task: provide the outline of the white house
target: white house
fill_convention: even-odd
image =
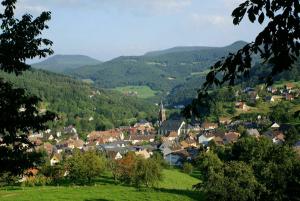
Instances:
[[[207,146],[209,142],[215,138],[215,136],[211,134],[203,134],[199,136],[198,139],[199,144],[201,144]]]

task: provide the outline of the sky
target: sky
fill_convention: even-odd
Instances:
[[[50,26],[49,30],[43,32],[43,36],[50,39],[54,42],[53,48],[56,54],[78,54],[90,56],[103,61],[106,61],[119,56],[136,55],[141,55],[149,51],[165,49],[177,46],[226,46],[238,40],[253,41],[257,33],[262,30],[261,26],[256,24],[252,24],[246,21],[239,26],[233,26],[231,15],[233,9],[240,4],[243,0],[19,0],[17,6],[17,15],[20,16],[25,13],[29,13],[36,17],[41,11],[51,11],[52,15],[52,20],[47,24]]]

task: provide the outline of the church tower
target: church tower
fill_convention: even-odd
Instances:
[[[159,123],[162,124],[165,120],[166,122],[166,112],[163,105],[162,101],[161,101],[159,113]]]

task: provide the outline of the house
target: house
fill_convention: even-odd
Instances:
[[[30,136],[29,137],[29,141],[36,146],[41,146],[43,143],[41,139],[36,137]]]
[[[171,153],[166,155],[165,160],[170,166],[177,166],[181,167],[185,161],[190,159],[189,153],[186,150],[182,150],[177,152],[173,152]]]
[[[280,125],[275,122],[271,125],[271,127],[269,128],[276,129],[280,128]]]
[[[222,138],[218,136],[217,136],[215,137],[214,137],[213,141],[214,141],[216,145],[220,146],[224,145],[224,141],[223,138]]]
[[[172,120],[167,120],[163,122],[162,123],[158,130],[158,134],[161,135],[166,135],[171,132],[176,132],[178,136],[179,136],[186,133],[186,128],[185,130],[186,123],[182,120],[174,120],[170,119]]]
[[[206,122],[202,123],[201,127],[205,130],[212,130],[218,128],[218,124],[214,123],[213,123]]]
[[[135,145],[135,144],[146,143],[154,142],[155,140],[155,135],[130,135],[124,140],[127,141],[128,141]]]
[[[236,141],[239,139],[240,135],[240,133],[234,132],[227,132],[229,133],[225,133],[225,135],[223,139],[224,143],[226,144],[238,142]]]
[[[201,125],[199,124],[191,124],[193,125],[189,124],[188,123],[187,130],[189,132],[200,132],[201,130]]]
[[[158,148],[163,154],[164,157],[170,153],[182,150],[183,149],[181,145],[180,145],[175,142],[169,141],[165,141],[167,142],[163,142]]]
[[[267,89],[268,92],[273,94],[277,92],[278,91],[277,88],[271,86],[270,85]]]
[[[215,135],[212,133],[205,133],[201,135],[198,137],[198,141],[200,145],[201,144],[207,146],[209,142],[215,138]]]
[[[250,92],[248,94],[250,99],[253,101],[259,100],[260,98],[257,92],[255,91]]]
[[[285,100],[290,101],[294,100],[294,95],[290,94],[286,94],[285,96]]]
[[[219,123],[225,125],[227,125],[231,123],[232,121],[230,117],[220,117],[219,119]]]
[[[152,133],[154,131],[154,127],[151,125],[153,124],[145,120],[141,120],[141,121],[135,124],[133,128],[137,131],[135,133],[143,135]]]
[[[264,99],[268,102],[275,102],[275,100],[274,96],[268,96]]]
[[[76,134],[77,134],[77,132],[76,128],[72,125],[69,126],[64,128],[64,133],[69,134],[73,134],[71,135]]]
[[[48,142],[47,142],[43,144],[42,147],[46,152],[49,156],[53,153],[53,145]]]
[[[285,85],[285,89],[287,90],[291,90],[296,86],[292,83],[288,83]]]
[[[185,149],[191,147],[197,147],[197,142],[193,139],[188,138],[180,142],[180,145]]]
[[[259,137],[260,135],[259,131],[256,129],[250,128],[252,129],[247,129],[246,132],[247,135],[255,137]]]
[[[74,147],[74,148],[81,149],[82,149],[85,143],[83,140],[79,139],[77,140],[73,140],[72,143]]]
[[[108,158],[115,160],[119,160],[123,158],[122,154],[118,151],[107,151],[107,154]]]
[[[61,155],[56,153],[57,154],[53,154],[50,160],[50,165],[53,166],[56,164],[58,164],[61,160]]]
[[[236,102],[235,105],[236,108],[239,109],[244,110],[242,111],[247,111],[249,108],[246,104],[245,102]]]
[[[152,123],[149,122],[145,120],[140,120],[139,122],[134,125],[134,127],[140,127],[138,126],[148,127],[152,127]]]
[[[106,148],[124,148],[129,146],[130,142],[128,141],[116,141],[114,142],[101,145],[104,146]]]
[[[172,151],[170,147],[172,145],[169,145],[169,142],[163,142],[159,147],[159,149],[163,155],[164,157],[169,154],[173,152]]]
[[[177,139],[179,138],[177,137],[179,137],[177,132],[173,131],[174,132],[170,132],[169,135],[168,133],[166,137],[162,137],[165,142],[165,140],[169,141],[173,141]]]
[[[55,137],[51,134],[48,138],[49,141],[52,141],[54,138]]]
[[[151,157],[152,153],[153,152],[149,152],[145,149],[140,149],[136,151],[135,152],[136,156],[140,156],[145,159],[147,159]]]
[[[104,131],[94,131],[89,134],[88,135],[87,137],[89,142],[91,142],[95,141],[99,143],[100,144],[108,143],[121,140],[124,140],[124,136],[123,132],[117,129],[110,129],[112,130]]]
[[[275,144],[281,144],[285,141],[285,137],[282,131],[277,131],[279,130],[273,131],[275,130],[270,130],[266,132],[263,135],[271,140],[273,140],[271,141]]]

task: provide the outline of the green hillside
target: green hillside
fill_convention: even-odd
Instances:
[[[56,55],[54,56],[49,58],[43,61],[36,64],[33,64],[32,67],[39,69],[47,70],[52,72],[63,73],[69,70],[78,68],[82,66],[89,65],[96,65],[101,63],[101,62],[97,60],[87,56],[81,55]]]
[[[156,91],[162,91],[165,95],[176,86],[184,84],[190,79],[200,74],[202,78],[201,72],[205,71],[216,61],[230,52],[234,52],[244,46],[245,42],[240,41],[225,47],[180,47],[162,51],[149,53],[143,56],[132,56],[120,57],[98,65],[81,67],[70,72],[70,74],[81,79],[92,79],[96,85],[109,88],[132,86],[141,86],[145,85]]]
[[[3,77],[13,83],[15,87],[20,87],[28,89],[28,93],[34,94],[41,98],[43,101],[40,107],[42,109],[46,109],[58,113],[61,119],[58,125],[53,125],[60,127],[66,126],[72,124],[76,125],[79,131],[86,132],[97,129],[100,130],[122,125],[127,125],[139,119],[156,117],[156,108],[154,104],[151,104],[144,100],[133,97],[128,97],[116,91],[99,89],[94,88],[90,85],[77,80],[72,79],[66,76],[61,75],[39,70],[34,70],[23,73],[25,74],[17,77],[11,74],[8,74],[1,72],[0,77]]]

